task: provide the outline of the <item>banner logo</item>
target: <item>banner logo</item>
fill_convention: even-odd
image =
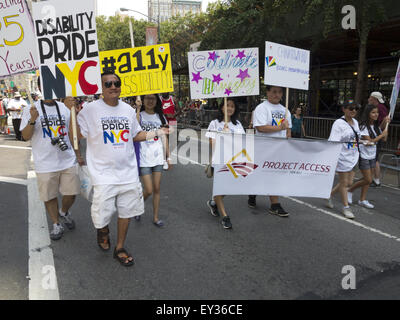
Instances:
[[[254,172],[258,167],[258,165],[254,164],[252,160],[249,156],[246,150],[247,149],[244,149],[240,152],[229,161],[219,172],[231,172],[236,179],[240,177],[241,175],[244,179],[245,178]],[[242,155],[246,158],[248,162],[233,162]]]
[[[270,56],[266,58],[267,65],[268,67],[272,67],[277,65],[276,62],[275,58],[271,56]]]

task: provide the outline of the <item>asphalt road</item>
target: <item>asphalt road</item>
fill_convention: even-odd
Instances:
[[[268,199],[258,196],[257,207],[254,211],[247,207],[247,196],[227,196],[225,203],[233,224],[233,230],[223,230],[219,219],[211,216],[205,202],[211,197],[212,181],[205,177],[203,167],[197,164],[179,165],[163,175],[160,217],[167,223],[161,230],[151,223],[152,202],[146,203],[146,212],[140,223],[132,220],[126,246],[136,259],[134,268],[123,268],[112,256],[112,252],[104,253],[97,247],[95,230],[90,219],[90,203],[79,197],[71,210],[77,226],[75,230],[66,232],[61,240],[51,242],[60,299],[166,300],[207,299],[255,300],[278,299],[400,299],[400,190],[393,188],[371,189],[369,199],[376,205],[376,210],[369,210],[353,205],[356,223],[343,219],[337,209],[325,209],[323,200],[282,198],[282,205],[292,215],[287,220],[267,214]],[[0,150],[1,171],[0,232],[0,299],[28,299],[30,289],[28,275],[29,254],[28,191],[22,180],[5,181],[4,177],[26,179],[30,155],[29,149],[2,148]],[[349,265],[356,269],[356,290],[342,289],[343,267]],[[26,147],[28,143],[16,142],[2,138],[0,145]],[[116,218],[110,226],[112,247],[116,240]],[[340,209],[339,200],[335,197],[334,204]],[[354,199],[359,200],[356,192]]]

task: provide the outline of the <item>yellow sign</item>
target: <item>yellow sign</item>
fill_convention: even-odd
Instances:
[[[110,71],[119,75],[122,82],[121,93],[121,97],[125,97],[168,92],[173,92],[173,79],[171,57],[169,44],[163,44],[151,46],[141,47],[107,51],[100,52],[101,72]]]

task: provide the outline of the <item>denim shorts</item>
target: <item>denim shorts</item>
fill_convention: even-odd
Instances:
[[[362,170],[367,170],[376,168],[376,159],[368,160],[361,158],[360,157],[359,164],[359,169]]]
[[[159,166],[151,167],[141,167],[140,170],[140,176],[150,175],[154,172],[162,172],[163,170],[163,165],[157,165]]]

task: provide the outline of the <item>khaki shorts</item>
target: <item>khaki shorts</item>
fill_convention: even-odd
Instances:
[[[116,185],[95,185],[94,188],[93,200],[91,208],[91,214],[93,223],[96,229],[100,229],[103,228],[109,224],[115,212],[119,212],[117,217],[127,219],[144,214],[144,201],[141,183],[132,183],[134,184]]]
[[[74,166],[70,168],[62,171],[46,173],[36,173],[40,199],[45,202],[52,200],[58,197],[58,193],[60,193],[64,196],[76,195],[80,194],[80,182],[78,174],[77,168],[78,167]]]

